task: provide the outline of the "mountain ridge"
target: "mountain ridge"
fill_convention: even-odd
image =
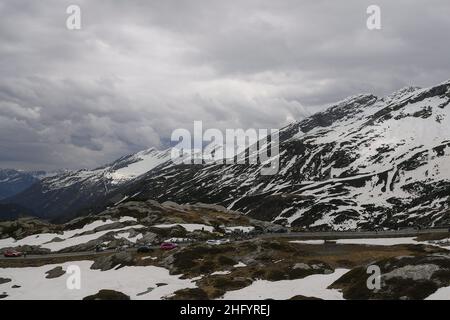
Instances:
[[[260,165],[171,165],[169,151],[144,150],[134,155],[128,155],[98,169],[79,172],[72,186],[60,184],[60,188],[29,189],[8,201],[19,204],[39,202],[40,210],[52,209],[55,213],[61,211],[61,194],[67,199],[72,194],[87,194],[70,201],[75,206],[65,205],[65,211],[72,215],[94,213],[120,201],[141,200],[174,201],[180,203],[208,202],[220,204],[259,219],[311,229],[320,229],[393,228],[418,224],[429,226],[449,224],[450,167],[446,164],[450,153],[450,106],[450,81],[428,88],[407,87],[381,98],[368,94],[355,95],[334,104],[325,110],[300,121],[289,124],[280,130],[280,173],[266,177],[259,175]],[[140,167],[138,159],[144,157],[145,152],[152,154],[150,169]],[[70,175],[54,178],[58,184],[74,178]],[[50,178],[42,181],[41,186],[55,185]],[[55,192],[51,195],[38,199],[47,192]],[[88,204],[82,209],[76,201]],[[92,179],[91,172],[95,172],[92,184]],[[120,173],[125,173],[123,181]]]

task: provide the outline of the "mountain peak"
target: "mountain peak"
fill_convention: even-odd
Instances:
[[[404,98],[409,95],[410,95],[415,92],[422,89],[421,87],[413,86],[407,86],[396,91],[384,98],[385,101],[388,102]]]

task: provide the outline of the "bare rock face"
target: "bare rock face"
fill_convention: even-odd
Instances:
[[[134,261],[132,254],[128,252],[120,252],[107,256],[103,256],[96,259],[91,267],[91,269],[96,270],[106,271],[117,267],[119,268],[125,266],[133,265]]]
[[[440,270],[440,267],[434,264],[426,264],[422,265],[408,265],[394,270],[382,276],[382,280],[386,281],[393,278],[397,278],[410,279],[415,281],[422,280],[430,280],[436,271]]]

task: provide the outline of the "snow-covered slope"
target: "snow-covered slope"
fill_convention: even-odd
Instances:
[[[109,166],[108,174],[115,183],[120,183],[121,181],[128,180],[135,178],[170,160],[170,150],[161,151],[151,148],[152,149],[145,150],[119,160],[110,167]]]
[[[167,269],[161,267],[149,266],[126,266],[116,269],[106,271],[96,270],[92,269],[93,261],[75,261],[52,265],[45,265],[40,267],[6,268],[2,270],[2,275],[13,281],[19,289],[15,289],[5,284],[1,288],[5,295],[5,299],[20,300],[80,300],[87,296],[92,295],[105,288],[122,292],[133,299],[158,300],[171,295],[178,290],[188,288],[196,288],[195,282],[190,279],[182,279],[180,275],[171,275]],[[79,290],[67,290],[67,275],[61,276],[54,279],[48,279],[47,272],[53,268],[60,267],[64,269],[64,273],[73,265],[78,266],[83,276],[83,284]]]
[[[44,192],[70,187],[75,184],[82,182],[85,184],[103,184],[103,191],[107,193],[109,187],[113,187],[134,179],[162,164],[170,160],[170,150],[159,151],[153,148],[123,157],[108,165],[92,170],[67,171],[61,174],[43,180]]]
[[[311,117],[283,128],[280,133],[280,172],[272,176],[260,176],[261,166],[239,165],[215,165],[172,167],[150,173],[142,180],[129,187],[128,194],[143,199],[172,200],[178,202],[202,202],[219,203],[257,218],[313,229],[347,229],[380,227],[393,228],[418,224],[430,226],[449,224],[450,165],[450,81],[428,89],[406,88],[382,99],[372,95],[360,95],[348,98]]]

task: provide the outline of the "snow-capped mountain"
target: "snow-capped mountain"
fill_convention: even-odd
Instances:
[[[450,81],[431,88],[422,89],[409,87],[382,98],[369,94],[353,96],[333,105],[326,110],[299,122],[293,123],[280,130],[279,173],[271,176],[260,175],[261,165],[174,165],[170,159],[170,150],[160,151],[152,149],[122,158],[102,168],[69,172],[46,179],[7,201],[33,209],[39,216],[69,218],[73,215],[99,212],[106,207],[122,201],[153,199],[159,201],[171,200],[180,203],[217,203],[259,219],[312,229],[394,228],[419,224],[424,226],[449,225],[450,185]]]
[[[0,200],[14,195],[19,193],[26,189],[47,175],[48,173],[44,171],[22,171],[10,169],[0,169]]]
[[[86,208],[95,207],[97,203],[104,199],[119,187],[147,172],[161,165],[170,160],[170,150],[160,151],[152,148],[131,155],[125,156],[108,165],[92,170],[63,171],[53,176],[47,177],[36,183],[21,193],[17,195],[2,201],[4,203],[10,203],[19,204],[34,211],[41,218],[65,220],[78,214],[78,211]]]
[[[429,226],[450,224],[450,81],[428,89],[406,88],[382,99],[369,94],[351,97],[332,106],[325,111],[283,128],[280,132],[280,172],[272,176],[260,176],[261,166],[239,165],[177,166],[151,172],[142,179],[128,187],[127,195],[139,199],[173,200],[180,203],[197,201],[222,204],[260,219],[313,229],[347,229],[380,227],[393,228],[418,224]]]

